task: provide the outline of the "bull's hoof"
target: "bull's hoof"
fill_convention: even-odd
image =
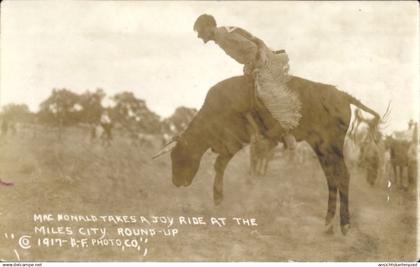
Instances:
[[[215,190],[214,195],[214,202],[215,206],[216,206],[220,205],[223,200],[223,194],[219,192],[216,192]]]
[[[347,234],[350,230],[350,224],[344,224],[346,225],[341,225],[341,231],[344,236],[347,235]]]

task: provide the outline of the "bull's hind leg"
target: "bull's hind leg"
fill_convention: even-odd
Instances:
[[[325,175],[326,176],[329,192],[328,203],[328,207],[326,219],[327,232],[332,232],[333,230],[332,222],[335,215],[337,198],[337,191],[339,192],[340,198],[340,220],[341,230],[344,235],[348,232],[350,224],[349,211],[349,174],[344,161],[343,150],[343,146],[340,142],[338,145],[334,145],[326,146],[324,143],[323,148],[317,147],[316,151]]]
[[[326,232],[330,234],[334,233],[333,226],[333,220],[335,216],[337,199],[337,186],[336,181],[334,175],[333,166],[331,166],[327,157],[324,153],[319,153],[317,150],[317,154],[322,168],[327,181],[328,189],[328,205],[326,218],[325,220]]]
[[[340,222],[342,234],[346,235],[350,228],[350,224],[349,203],[349,184],[350,176],[347,168],[344,161],[343,157],[340,157],[336,163],[335,167],[336,169],[336,175],[338,182],[338,186],[340,197]]]

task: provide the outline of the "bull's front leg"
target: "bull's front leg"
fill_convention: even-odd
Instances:
[[[224,172],[230,160],[230,159],[234,156],[229,154],[229,155],[222,154],[217,157],[214,167],[216,172],[216,174],[214,182],[213,192],[214,204],[218,205],[222,202],[223,198],[223,180]]]

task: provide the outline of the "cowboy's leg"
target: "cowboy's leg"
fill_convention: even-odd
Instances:
[[[295,149],[295,145],[296,141],[294,137],[287,129],[283,128],[279,121],[275,119],[270,116],[265,115],[266,119],[268,117],[272,118],[273,122],[267,125],[268,130],[265,134],[269,139],[279,140],[283,139],[284,142],[289,149]],[[288,58],[286,53],[282,54],[280,58],[281,63],[277,62],[277,64],[282,64],[282,70],[276,72],[277,77],[281,76],[283,78],[273,80],[281,81],[280,83],[284,84],[288,79]],[[258,70],[255,75],[255,85],[256,91],[261,90],[263,91],[266,90],[264,86],[268,86],[274,82],[261,82],[265,79]],[[259,113],[264,110],[266,114],[272,114],[267,108],[259,97],[255,97],[255,105]],[[281,87],[284,85],[278,85]]]
[[[258,98],[256,96],[255,101],[255,107],[266,128],[268,130],[264,132],[264,135],[270,139],[275,140],[281,140],[281,134],[279,137],[279,133],[285,133],[286,131],[273,117],[262,101]]]

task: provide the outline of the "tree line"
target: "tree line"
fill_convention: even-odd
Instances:
[[[146,104],[145,100],[137,98],[132,92],[126,91],[118,93],[109,98],[113,101],[113,106],[105,107],[102,102],[107,96],[103,89],[98,88],[94,91],[86,91],[80,94],[75,93],[68,89],[63,88],[61,89],[53,89],[49,97],[42,101],[37,112],[31,112],[26,104],[8,104],[3,107],[0,115],[3,121],[26,123],[34,123],[60,127],[66,127],[81,124],[99,124],[101,116],[105,111],[114,123],[131,131],[138,131],[155,134],[164,131],[185,126],[196,112],[196,109],[181,107],[177,108],[173,115],[164,119],[148,108]]]

